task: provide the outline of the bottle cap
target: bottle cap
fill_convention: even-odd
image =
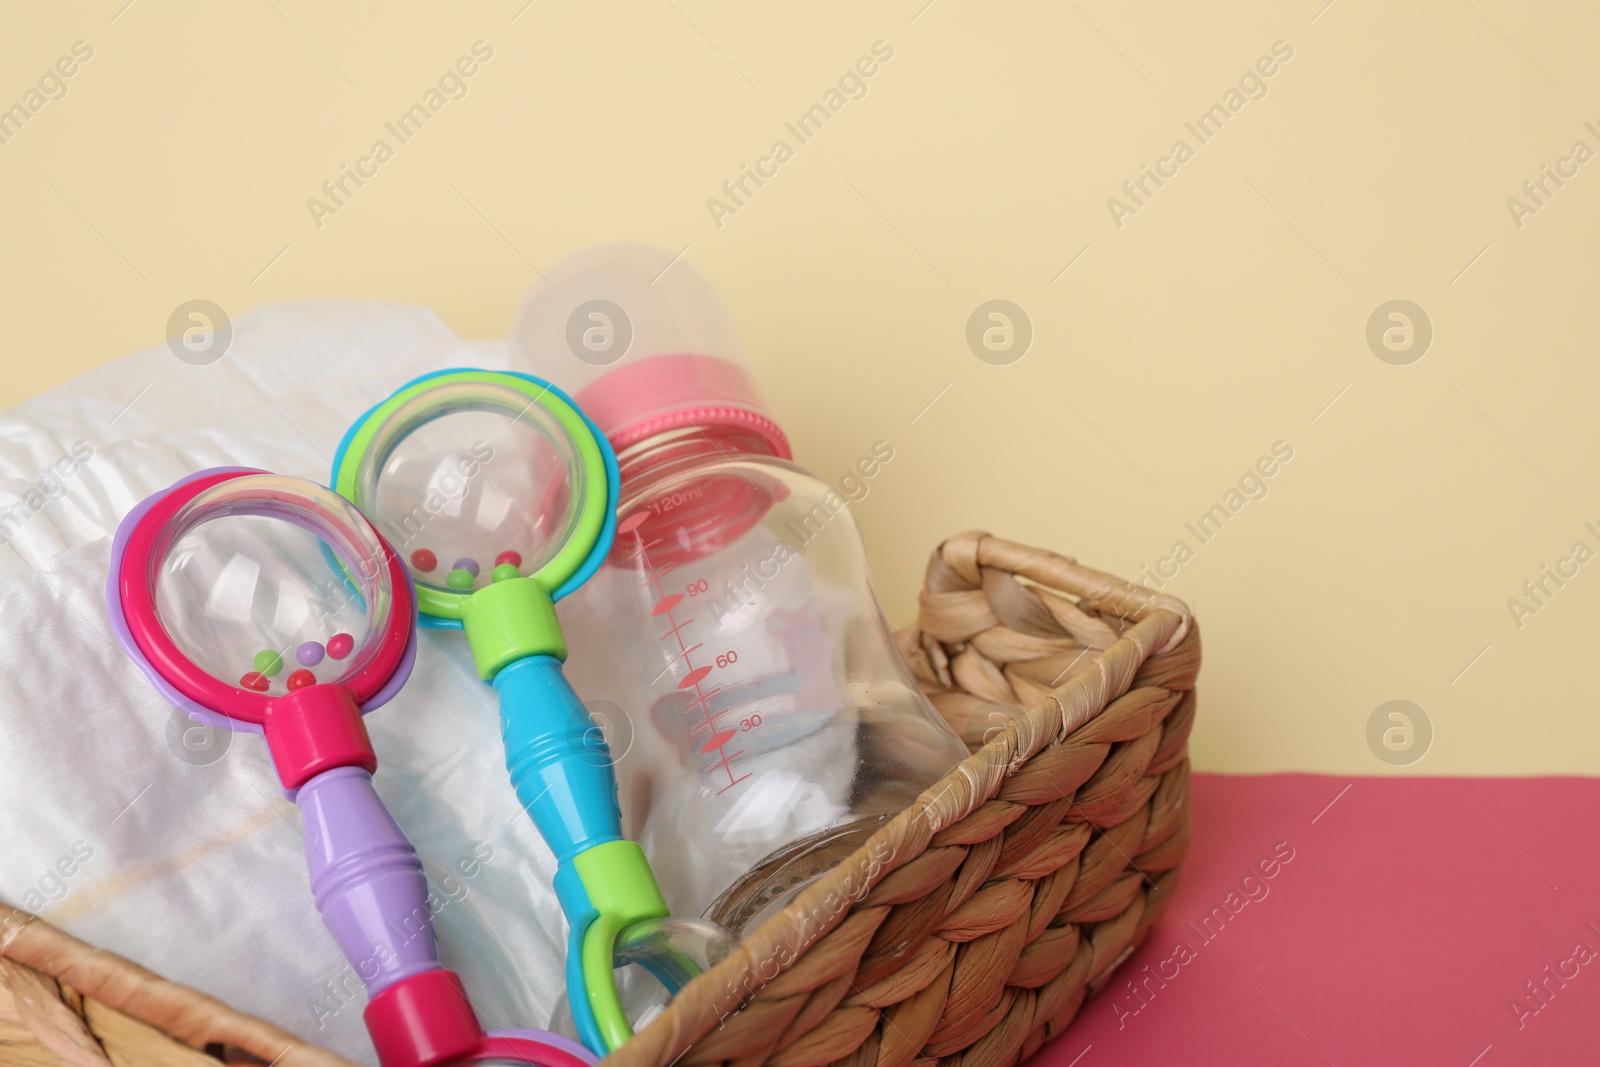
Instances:
[[[689,264],[663,250],[640,245],[607,245],[584,250],[558,263],[533,286],[518,312],[509,340],[514,368],[545,377],[566,388],[618,450],[657,434],[686,427],[740,427],[761,435],[783,459],[792,457],[789,445],[759,391],[725,307],[705,277]]]

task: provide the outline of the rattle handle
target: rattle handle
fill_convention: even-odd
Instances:
[[[324,771],[301,786],[296,799],[303,813],[311,888],[325,924],[372,997],[403,979],[440,968],[425,877],[417,854],[374,790],[370,773],[361,767],[344,767]]]
[[[612,758],[601,732],[564,677],[559,659],[540,655],[521,659],[498,671],[493,683],[500,700],[502,733],[508,771],[517,796],[561,866],[568,865],[576,855],[595,846],[622,838]]]

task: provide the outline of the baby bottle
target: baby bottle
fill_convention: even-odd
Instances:
[[[639,246],[608,246],[576,254],[547,273],[521,307],[510,338],[514,364],[568,388],[618,452],[622,480],[614,545],[594,578],[560,604],[560,620],[571,638],[567,673],[578,695],[607,727],[618,778],[624,831],[644,847],[674,914],[704,916],[740,934],[831,868],[967,754],[964,746],[924,698],[895,646],[872,588],[860,535],[847,503],[894,453],[880,441],[832,486],[796,465],[748,370],[727,312],[704,276],[666,252]]]

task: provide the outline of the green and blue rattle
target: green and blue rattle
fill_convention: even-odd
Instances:
[[[612,760],[603,735],[561,673],[567,649],[553,604],[589,579],[610,550],[620,481],[615,453],[596,427],[564,393],[539,378],[506,372],[452,370],[417,378],[371,410],[348,431],[333,461],[332,487],[368,515],[412,569],[422,625],[463,630],[479,676],[498,692],[506,762],[516,795],[556,857],[555,891],[570,926],[566,981],[574,1021],[585,1044],[601,1056],[621,1045],[632,1033],[616,984],[614,961],[618,939],[629,926],[667,917],[668,910],[642,849],[622,835]]]

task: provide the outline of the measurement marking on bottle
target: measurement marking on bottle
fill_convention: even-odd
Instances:
[[[718,790],[718,795],[720,795],[751,776],[748,772],[735,778],[731,766],[731,761],[743,755],[743,750],[727,753],[725,749],[723,757],[716,766],[721,768],[730,778],[729,784]]]
[[[715,720],[728,713],[729,709],[723,709],[719,711],[711,712],[707,719],[693,724],[690,730],[691,734],[697,734],[708,731],[713,734],[722,733],[716,727]],[[747,732],[760,723],[757,716],[755,725],[746,725],[750,720],[741,720],[741,727],[739,732]]]
[[[672,594],[657,602],[650,610],[651,616],[658,616],[669,613],[683,600],[683,594]]]
[[[656,584],[659,577],[664,577],[670,570],[670,565],[664,565],[658,574],[654,574],[648,579],[637,584],[641,588],[645,588]]]
[[[675,569],[673,564],[663,563],[653,570],[647,580],[637,583],[640,588],[648,587],[657,584],[660,578],[663,578]],[[634,554],[636,558],[643,558],[642,549]],[[658,542],[650,542],[648,547],[653,547]]]
[[[712,670],[712,666],[706,665],[691,669],[687,675],[678,682],[678,689],[684,689],[699,686],[699,683],[705,680]]]
[[[692,617],[675,624],[657,637],[664,642],[668,635],[677,635],[682,629],[696,620]],[[700,647],[698,644],[694,647]]]
[[[727,709],[720,711],[710,711],[707,702],[713,697],[722,691],[719,685],[706,692],[686,707],[685,711],[691,711],[698,706],[708,706],[707,720],[712,720],[724,713]],[[705,722],[694,724],[693,729],[698,730],[708,724]]]
[[[656,514],[661,514],[688,503],[700,500],[703,496],[703,490],[697,486],[689,489],[674,492],[652,502],[649,506]]]
[[[704,646],[701,643],[697,643],[684,649],[679,653],[668,660],[668,670],[675,663],[680,660],[684,661],[686,666],[692,666],[689,662],[687,657],[692,653]],[[663,642],[666,636],[664,633],[662,637]],[[675,632],[669,630],[668,633]]]
[[[702,753],[708,753],[725,745],[736,736],[736,731],[724,730],[715,734],[707,740],[701,748]]]
[[[641,510],[618,522],[618,534],[633,534],[635,542],[633,556],[647,577],[639,587],[653,587],[658,600],[650,609],[651,617],[665,617],[670,627],[658,637],[662,641],[675,640],[680,651],[668,661],[664,674],[680,659],[688,671],[676,686],[681,691],[693,691],[694,699],[684,711],[700,710],[700,720],[690,727],[691,736],[704,730],[710,735],[700,748],[702,754],[718,753],[720,759],[707,770],[711,774],[720,769],[729,781],[717,791],[719,795],[750,777],[749,773],[735,775],[731,761],[743,754],[743,750],[729,753],[725,746],[737,736],[737,731],[718,728],[716,720],[723,713],[711,711],[709,700],[722,691],[722,686],[712,685],[709,690],[702,687],[713,670],[713,665],[694,666],[692,656],[703,644],[686,645],[681,631],[693,618],[678,622],[672,614],[686,597],[695,597],[709,591],[709,582],[704,578],[688,581],[682,593],[667,593],[661,580],[674,569],[670,563],[656,566],[648,552],[657,542],[647,542],[639,529],[649,516]],[[724,668],[737,661],[737,652],[729,650],[716,657],[715,666]],[[759,715],[742,720],[740,730],[747,731],[760,724]]]

